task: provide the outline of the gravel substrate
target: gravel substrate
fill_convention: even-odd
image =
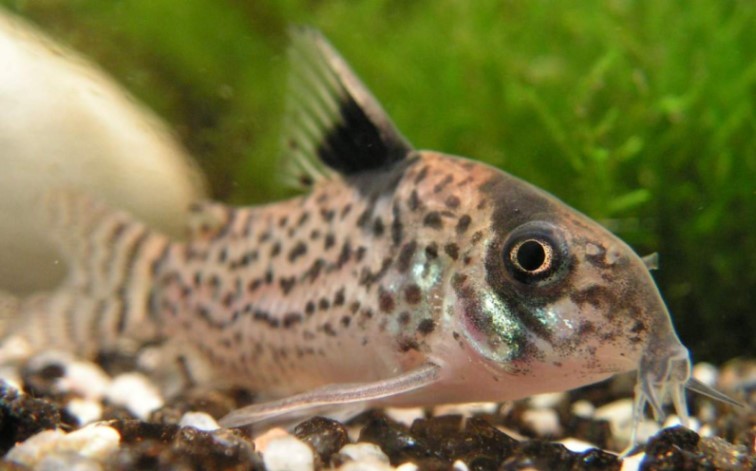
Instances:
[[[317,416],[298,424],[290,433],[278,428],[253,436],[252,431],[221,429],[216,420],[235,408],[250,403],[255,397],[243,390],[209,390],[205,388],[161,388],[140,367],[139,359],[109,356],[90,363],[60,353],[47,353],[27,359],[7,355],[7,347],[0,369],[0,449],[4,455],[0,470],[49,469],[97,470],[161,469],[170,470],[302,470],[332,468],[347,470],[410,470],[633,469],[656,470],[697,469],[756,469],[756,412],[756,360],[731,361],[719,370],[703,363],[694,369],[694,376],[750,404],[750,408],[734,408],[691,395],[692,430],[675,425],[674,417],[662,428],[648,420],[641,425],[641,435],[650,438],[645,448],[622,461],[617,452],[628,445],[633,377],[628,375],[573,392],[543,395],[509,404],[476,404],[438,407],[434,409],[394,409],[367,412],[344,424]],[[182,391],[166,398],[164,390]]]

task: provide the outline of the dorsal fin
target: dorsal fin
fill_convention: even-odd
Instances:
[[[291,30],[292,43],[289,51],[290,71],[287,108],[283,139],[284,161],[290,182],[300,186],[308,186],[317,181],[328,177],[331,170],[347,175],[380,168],[384,168],[404,158],[413,149],[407,140],[401,135],[377,101],[351,70],[345,61],[319,32],[311,28],[298,27]]]

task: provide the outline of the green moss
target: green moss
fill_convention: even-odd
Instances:
[[[208,173],[217,198],[253,204],[286,194],[275,182],[278,130],[284,93],[286,28],[292,22],[320,26],[375,92],[402,130],[416,145],[485,160],[545,188],[614,229],[642,253],[657,251],[662,255],[658,279],[682,337],[698,359],[721,360],[738,355],[755,355],[756,232],[756,62],[752,59],[756,44],[756,5],[748,0],[672,2],[618,0],[573,2],[535,1],[304,1],[157,0],[128,2],[93,0],[30,2],[2,0],[4,4],[41,24],[47,31],[94,58],[135,94],[165,117]]]

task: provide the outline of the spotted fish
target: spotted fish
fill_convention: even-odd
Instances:
[[[195,208],[196,225],[188,242],[174,242],[119,212],[72,192],[54,192],[47,205],[55,237],[72,270],[59,290],[22,301],[14,332],[37,346],[76,349],[87,355],[115,347],[123,340],[142,342],[170,339],[197,351],[225,381],[253,388],[279,399],[234,411],[221,422],[229,427],[343,407],[373,405],[402,406],[517,399],[538,393],[566,390],[599,381],[618,373],[637,369],[636,421],[647,403],[661,416],[663,402],[671,396],[678,415],[686,417],[685,386],[718,398],[721,394],[691,380],[689,354],[677,338],[667,310],[643,260],[609,231],[547,193],[507,173],[472,160],[413,148],[338,54],[319,33],[304,28],[293,35],[291,93],[284,145],[290,180],[310,188],[304,196],[248,209],[208,203]]]

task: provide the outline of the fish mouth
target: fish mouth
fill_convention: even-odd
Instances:
[[[655,419],[659,422],[663,421],[666,415],[662,406],[671,400],[676,414],[679,418],[682,425],[688,428],[689,418],[686,394],[687,389],[715,400],[735,406],[744,407],[742,403],[735,400],[713,388],[691,377],[691,362],[688,349],[683,346],[676,335],[672,334],[664,338],[652,338],[641,358],[639,366],[635,393],[633,415],[633,428],[630,448],[634,447],[637,443],[637,430],[643,416],[646,405],[650,406],[653,411]]]
[[[647,403],[652,408],[655,417],[659,422],[666,417],[662,406],[671,398],[676,413],[685,425],[688,420],[688,412],[685,389],[691,378],[691,362],[688,350],[675,338],[675,342],[668,342],[663,349],[652,341],[642,356],[638,370],[638,377],[635,392],[635,410],[636,420],[639,420]]]
[[[663,340],[656,338],[649,342],[641,358],[638,369],[637,380],[634,392],[633,419],[630,445],[622,455],[629,453],[637,444],[637,434],[640,424],[643,419],[646,405],[650,406],[657,421],[661,422],[665,417],[663,405],[671,398],[675,411],[683,426],[689,426],[689,416],[685,389],[690,379],[691,371],[691,364],[688,350],[680,342],[673,334],[672,339],[668,337]]]

